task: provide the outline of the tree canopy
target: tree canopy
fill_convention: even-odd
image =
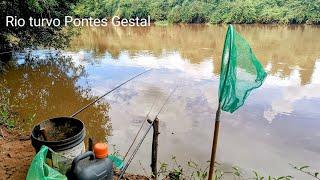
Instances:
[[[12,27],[10,26],[6,27],[6,16],[15,16],[18,18],[22,18],[26,20],[30,17],[37,18],[58,18],[63,21],[65,15],[72,13],[71,8],[75,1],[75,0],[68,1],[62,0],[48,0],[44,1],[34,0],[27,0],[23,1],[19,0],[2,0],[0,3],[0,12],[1,14],[0,19],[1,23],[0,30],[0,52],[4,52],[9,51],[14,48],[22,48],[27,47],[31,48],[40,46],[61,47],[66,44],[66,42],[68,39],[68,35],[62,31],[62,27],[49,26],[35,27],[30,27],[27,22],[24,26],[18,27]]]
[[[27,24],[21,27],[6,27],[6,16],[14,16],[28,20],[29,17],[38,18],[58,18],[63,24],[65,15],[71,16],[99,18],[111,17],[116,15],[122,18],[146,18],[150,16],[152,21],[166,21],[172,23],[272,23],[295,24],[303,23],[312,24],[320,24],[320,0],[211,0],[144,0],[72,0],[68,1],[64,0],[27,0],[23,1],[19,0],[2,0],[0,3],[1,22],[0,31],[0,59],[2,59],[2,53],[7,52],[13,49],[18,49],[40,47],[55,47],[60,48],[67,45],[71,34],[64,31],[63,26],[50,26],[32,27]]]
[[[125,18],[130,18],[137,17],[144,18],[150,14],[152,20],[157,21],[161,21],[166,20],[172,23],[257,23],[282,23],[286,24],[291,23],[297,23],[320,24],[320,0],[214,0],[211,1],[207,0],[152,0],[148,1],[144,0],[81,0],[74,8],[75,14],[79,16],[104,17],[108,17],[116,15]]]

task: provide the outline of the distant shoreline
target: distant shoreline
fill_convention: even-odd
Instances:
[[[268,0],[229,1],[223,1],[219,0],[213,1],[187,0],[172,1],[162,0],[143,1],[145,0],[123,1],[117,0],[111,1],[105,0],[101,0],[101,4],[97,5],[86,0],[80,0],[71,10],[75,16],[84,17],[92,16],[96,18],[117,16],[128,19],[131,18],[145,18],[150,15],[152,21],[166,21],[172,23],[206,23],[217,24],[221,23],[244,24],[260,23],[265,24],[320,24],[320,9],[316,1],[303,2],[299,0],[286,1]]]
[[[151,21],[151,24],[163,26],[172,25],[226,25],[230,24],[239,25],[284,25],[282,26],[291,25],[302,25],[315,26],[319,26],[320,28],[320,24],[316,24],[300,23],[258,23],[260,22],[254,23],[221,23],[171,23],[167,21]]]

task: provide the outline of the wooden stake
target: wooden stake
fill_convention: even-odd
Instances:
[[[214,167],[216,154],[218,139],[219,130],[220,122],[220,115],[221,111],[220,106],[220,102],[217,110],[216,113],[215,121],[214,132],[212,147],[211,156],[209,172],[209,175],[208,180],[212,180],[214,172]]]
[[[158,146],[158,135],[160,134],[159,131],[159,119],[157,118],[156,117],[152,125],[153,127],[153,132],[152,149],[151,166],[152,172],[155,179],[157,179],[157,162]]]

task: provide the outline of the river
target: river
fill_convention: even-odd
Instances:
[[[225,25],[173,25],[169,26],[83,28],[71,42],[69,47],[60,53],[71,58],[45,61],[49,55],[56,56],[57,51],[45,49],[33,51],[32,55],[40,58],[26,61],[22,54],[14,54],[17,60],[13,62],[8,71],[0,76],[1,80],[5,80],[6,86],[11,89],[10,98],[19,117],[19,125],[28,132],[36,123],[51,117],[69,115],[98,96],[134,75],[152,67],[153,70],[129,83],[105,98],[97,105],[90,108],[78,117],[86,123],[87,135],[98,141],[108,141],[112,152],[112,143],[121,154],[125,153],[153,103],[156,103],[150,115],[151,119],[156,114],[164,100],[173,88],[179,87],[160,115],[159,161],[171,163],[171,157],[176,156],[178,162],[184,166],[191,160],[205,167],[210,157],[215,112],[217,107],[220,61],[226,29]],[[307,165],[320,169],[320,53],[320,26],[298,25],[235,25],[236,29],[248,42],[266,70],[268,75],[263,85],[252,92],[242,107],[233,114],[222,112],[217,161],[228,167],[235,165],[248,173],[255,170],[265,175],[279,176],[284,175],[292,175],[300,179],[312,179],[292,169],[289,163],[296,165]],[[149,171],[151,144],[151,132],[129,168],[129,172],[144,174]]]

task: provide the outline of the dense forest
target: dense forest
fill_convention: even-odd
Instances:
[[[0,60],[10,57],[12,49],[19,49],[43,46],[60,48],[67,45],[72,33],[68,34],[71,31],[66,31],[61,27],[48,26],[36,27],[25,26],[19,27],[6,27],[5,22],[6,16],[10,15],[19,18],[28,19],[29,17],[40,18],[59,18],[63,22],[63,16],[91,17],[98,18],[112,17],[116,15],[122,18],[145,18],[150,15],[152,21],[170,23],[272,23],[295,24],[305,23],[310,24],[320,24],[320,0],[220,0],[124,0],[48,0],[44,1],[40,0],[28,0],[24,1],[18,0],[2,0],[0,3],[1,22],[0,31]]]
[[[74,13],[81,17],[87,17],[87,16],[103,18],[104,17],[110,17],[116,15],[125,18],[132,18],[137,17],[144,18],[149,15],[153,21],[167,21],[170,23],[272,23],[295,24],[305,23],[310,24],[320,24],[320,0],[210,0],[140,0],[81,0],[73,9]]]

